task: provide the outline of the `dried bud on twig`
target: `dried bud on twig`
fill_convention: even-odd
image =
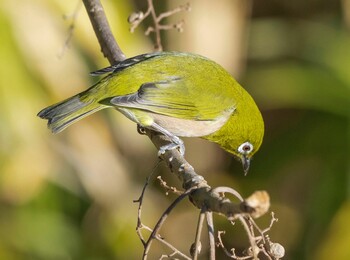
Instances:
[[[134,12],[129,15],[128,19],[128,23],[132,24],[141,20],[144,18],[144,13],[141,11],[137,12]]]
[[[253,218],[257,218],[265,214],[268,210],[270,206],[270,199],[268,193],[265,191],[257,191],[247,198],[241,203],[241,207],[243,211],[250,213],[250,214]]]
[[[281,244],[277,243],[271,243],[270,247],[270,251],[271,255],[275,257],[276,259],[280,259],[280,258],[284,257],[285,253],[285,249],[284,248]]]

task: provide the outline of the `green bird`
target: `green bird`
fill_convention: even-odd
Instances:
[[[195,54],[176,52],[159,52],[157,53],[145,54],[130,58],[104,69],[91,73],[95,76],[110,73],[88,89],[61,102],[48,107],[39,112],[37,116],[48,120],[48,126],[53,133],[57,133],[84,117],[105,108],[114,108],[142,127],[159,132],[170,138],[172,142],[159,150],[160,154],[177,147],[183,155],[186,149],[180,137],[200,137],[218,144],[225,150],[241,160],[246,175],[248,171],[251,157],[257,152],[261,145],[264,132],[264,123],[260,111],[252,98],[226,70],[216,63],[204,57]]]

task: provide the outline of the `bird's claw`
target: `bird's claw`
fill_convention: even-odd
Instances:
[[[183,142],[180,138],[176,137],[178,138],[174,138],[172,143],[162,146],[160,148],[158,152],[158,157],[165,154],[165,152],[175,149],[178,149],[182,157],[185,153],[185,147]]]

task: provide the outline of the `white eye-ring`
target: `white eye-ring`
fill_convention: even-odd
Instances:
[[[246,155],[253,151],[253,145],[249,142],[244,142],[246,143],[241,144],[238,149],[238,151],[240,154],[244,154]]]

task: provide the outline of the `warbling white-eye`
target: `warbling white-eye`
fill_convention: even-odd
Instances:
[[[161,133],[169,137],[173,143],[161,148],[160,152],[179,147],[181,153],[184,154],[184,146],[182,140],[178,137],[200,137],[216,143],[242,161],[244,172],[248,172],[251,158],[260,147],[264,132],[264,123],[260,112],[251,96],[239,85],[233,77],[218,64],[199,55],[177,52],[160,52],[141,55],[127,59],[110,67],[91,73],[95,75],[110,73],[87,90],[80,93],[61,102],[48,107],[39,112],[38,116],[44,119],[48,119],[48,126],[54,133],[58,133],[71,124],[84,117],[105,108],[114,108],[139,125]]]

